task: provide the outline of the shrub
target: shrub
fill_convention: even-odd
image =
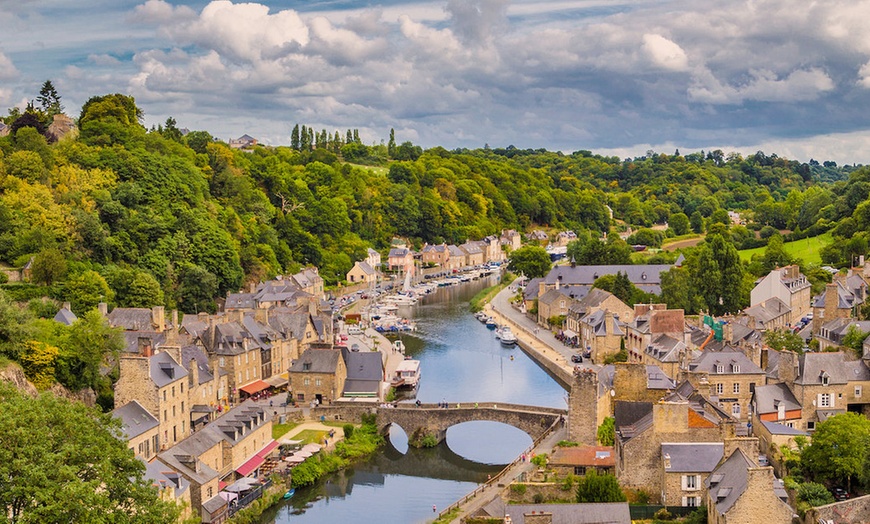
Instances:
[[[666,508],[662,508],[654,513],[654,519],[661,520],[672,520],[673,516]]]
[[[536,493],[533,497],[533,502],[536,504],[540,504],[544,502],[544,498],[543,494],[539,493]]]
[[[345,440],[346,439],[350,440],[353,436],[355,428],[352,424],[346,424],[342,426],[343,431]]]
[[[510,488],[512,492],[518,495],[523,495],[526,493],[527,487],[525,484],[521,484],[515,483],[510,485]]]
[[[545,467],[547,463],[547,454],[538,454],[531,458],[530,462],[535,465],[539,467]]]
[[[834,502],[834,498],[824,485],[813,482],[807,482],[800,485],[797,490],[798,499],[806,502],[812,506],[820,506],[832,503]]]
[[[422,438],[421,443],[422,447],[427,448],[431,448],[436,447],[438,443],[437,438],[432,433],[426,435]]]

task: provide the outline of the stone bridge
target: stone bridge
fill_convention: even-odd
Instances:
[[[434,437],[438,444],[445,439],[447,431],[451,426],[472,421],[491,421],[503,423],[517,428],[525,432],[534,439],[543,434],[556,422],[567,417],[567,410],[561,409],[500,403],[465,403],[461,404],[451,404],[446,407],[440,407],[436,404],[408,405],[400,405],[396,407],[377,407],[377,426],[384,435],[392,424],[400,426],[408,436],[409,444],[419,447],[427,436]]]

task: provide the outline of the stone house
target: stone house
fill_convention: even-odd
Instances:
[[[707,493],[706,503],[708,523],[713,524],[726,524],[762,522],[766,524],[788,524],[792,522],[793,510],[787,503],[788,497],[781,483],[774,476],[773,470],[770,466],[760,467],[739,447],[733,451],[724,462],[715,469],[705,482]]]
[[[159,459],[155,459],[145,463],[145,472],[143,477],[150,482],[157,489],[159,498],[164,501],[175,503],[181,510],[177,522],[182,523],[188,520],[192,515],[190,482]]]
[[[261,346],[240,322],[234,322],[213,323],[196,339],[196,345],[205,350],[209,356],[210,367],[218,372],[226,374],[229,393],[229,403],[235,403],[243,399],[242,387],[254,386],[243,391],[245,395],[251,395],[269,387],[261,378]]]
[[[407,248],[393,248],[389,250],[388,259],[388,268],[393,271],[403,270],[410,271],[414,264],[414,252]]]
[[[570,307],[576,303],[574,299],[561,290],[557,289],[548,290],[543,296],[538,297],[538,313],[537,322],[541,325],[547,325],[550,318],[557,316],[563,316],[567,317]],[[561,330],[564,326],[552,326]]]
[[[615,458],[612,446],[587,446],[573,447],[556,447],[552,454],[548,457],[548,467],[554,470],[557,476],[564,477],[570,475],[585,475],[589,470],[594,470],[599,474],[614,474],[615,464]]]
[[[534,230],[528,234],[528,240],[530,241],[539,243],[544,242],[549,242],[549,237],[547,233],[541,230]]]
[[[658,402],[617,402],[614,407],[616,431],[615,449],[616,453],[616,472],[621,486],[645,490],[651,493],[656,502],[663,492],[661,469],[662,465],[661,443],[669,442],[720,442],[735,435],[734,421],[724,412],[693,391],[686,397],[682,394],[686,392],[681,386],[682,393],[678,390]]]
[[[655,403],[669,394],[678,387],[675,382],[664,374],[662,370],[655,366],[636,363],[618,363],[602,366],[598,373],[598,384],[596,428],[603,422],[605,418],[614,416],[614,403],[622,401]]]
[[[289,380],[295,400],[300,403],[311,402],[324,403],[339,398],[345,389],[345,383],[348,374],[346,365],[340,350],[330,349],[312,349],[305,351],[291,366],[289,370]]]
[[[155,416],[150,413],[135,399],[117,408],[112,413],[113,417],[120,419],[124,436],[127,440],[128,446],[136,456],[147,462],[160,450],[159,429],[159,422]]]
[[[798,320],[803,317],[796,316],[789,306],[778,297],[771,297],[771,298],[745,309],[744,314],[752,319],[753,323],[752,328],[760,330],[769,330],[788,329],[794,319]]]
[[[191,431],[195,431],[213,419],[218,407],[226,408],[229,394],[228,379],[228,374],[215,373],[210,364],[208,356],[202,348],[195,345],[187,345],[181,348],[181,363],[188,371],[188,384],[190,411],[190,425]]]
[[[377,270],[382,265],[381,256],[379,252],[371,248],[367,248],[367,254],[366,261],[369,265],[371,267]]]
[[[319,275],[318,268],[313,266],[303,269],[290,277],[301,290],[320,299],[324,298],[324,281]]]
[[[446,267],[449,259],[450,255],[447,245],[442,243],[438,245],[432,245],[428,244],[423,247],[421,251],[421,260],[424,265],[429,265],[441,267]]]
[[[812,333],[817,334],[823,325],[835,319],[853,318],[857,315],[858,309],[865,301],[866,293],[866,284],[862,278],[857,275],[853,275],[849,277],[834,276],[834,282],[826,284],[825,292],[812,298],[813,317],[812,322]]]
[[[832,347],[837,348],[844,345],[844,340],[850,329],[853,328],[864,333],[870,332],[870,321],[866,320],[861,321],[848,318],[837,318],[824,323],[819,330],[815,337],[819,342],[819,351],[825,351]]]
[[[699,391],[736,419],[744,423],[749,421],[751,400],[756,387],[765,384],[765,371],[756,365],[741,352],[729,348],[723,351],[704,351],[701,356],[692,361],[684,375]]]
[[[67,326],[70,326],[78,320],[78,318],[71,310],[69,302],[64,302],[60,310],[56,314],[53,319],[55,321]]]
[[[122,406],[135,400],[159,421],[158,433],[160,449],[171,446],[185,438],[189,434],[190,406],[188,395],[188,372],[169,351],[156,352],[148,342],[143,344],[138,354],[123,354],[119,359],[120,374],[115,386],[115,404]]]
[[[522,239],[520,234],[516,231],[511,229],[502,230],[500,240],[501,245],[504,246],[504,250],[514,251],[522,247]]]
[[[340,396],[351,398],[380,398],[383,386],[386,380],[385,358],[384,353],[377,351],[368,351],[358,352],[348,351],[345,346],[341,351],[346,364],[347,376]]]
[[[669,506],[698,507],[704,504],[706,497],[706,490],[704,481],[723,458],[724,448],[724,442],[676,442],[676,443],[661,443],[662,467],[662,505]]]
[[[586,288],[586,292],[592,289],[595,280],[604,275],[615,275],[619,273],[625,274],[629,281],[642,291],[658,295],[661,295],[661,273],[669,270],[682,263],[682,258],[674,265],[664,264],[648,265],[558,265],[553,267],[550,271],[540,282],[539,296],[548,290],[558,287],[569,287],[573,286]]]
[[[467,253],[460,247],[452,244],[447,246],[449,254],[446,269],[456,272],[462,269],[468,265],[467,258]]]
[[[252,148],[258,144],[258,140],[254,138],[247,134],[245,134],[240,137],[236,139],[230,139],[228,143],[229,147],[236,149],[248,149]]]
[[[802,407],[800,424],[794,423],[795,429],[811,432],[815,429],[816,424],[834,415],[847,411],[855,411],[870,415],[870,398],[863,393],[870,387],[870,372],[865,361],[859,360],[848,360],[844,353],[820,353],[808,352],[799,356],[789,351],[781,351],[779,355],[776,381],[784,383],[790,387],[796,401]]]
[[[377,273],[366,261],[357,261],[351,270],[347,272],[346,279],[350,284],[360,283],[377,283]]]
[[[591,358],[593,363],[603,363],[608,356],[615,355],[620,351],[625,333],[625,328],[619,317],[609,310],[598,310],[583,317],[579,323],[580,346],[584,354],[584,358]]]
[[[567,246],[569,242],[577,239],[577,236],[575,232],[570,230],[565,230],[567,231],[562,231],[557,234],[554,243],[554,245],[561,247]]]
[[[498,237],[494,235],[490,235],[485,237],[480,241],[485,254],[485,262],[503,262],[506,258],[505,253]]]
[[[466,266],[477,266],[485,263],[485,252],[477,242],[473,241],[469,241],[459,246],[466,254]]]
[[[753,427],[757,429],[760,422],[768,422],[781,424],[788,427],[801,426],[802,412],[802,407],[786,384],[782,383],[756,386],[752,399]]]
[[[629,356],[630,361],[646,363],[659,366],[672,378],[676,378],[682,360],[689,357],[685,342],[685,333],[686,329],[683,309],[668,310],[665,304],[635,304],[634,321],[625,324],[625,343]]]
[[[191,506],[202,513],[203,523],[220,521],[221,508],[225,509],[226,503],[221,504],[220,481],[228,482],[255,472],[265,460],[265,456],[278,444],[271,438],[272,422],[263,409],[250,402],[245,402],[227,412],[221,417],[159,455],[159,459],[191,483]]]
[[[781,303],[782,311],[788,311],[782,322],[782,327],[794,324],[809,313],[811,309],[811,285],[807,278],[801,273],[798,265],[791,265],[781,268],[777,268],[758,280],[750,295],[750,308],[765,303],[776,297]]]

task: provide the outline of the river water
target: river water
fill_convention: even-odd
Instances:
[[[265,514],[262,523],[349,523],[417,524],[433,520],[438,511],[463,497],[531,445],[531,438],[516,428],[495,422],[470,422],[449,428],[446,441],[433,449],[408,448],[406,435],[401,428],[392,428],[389,441],[383,452],[347,470],[333,475],[314,486],[298,490],[292,499],[273,508]],[[402,335],[407,354],[421,361],[421,380],[416,396],[423,402],[469,403],[490,401],[563,408],[567,406],[565,390],[518,347],[505,349],[489,330],[469,313],[469,301],[478,291],[496,282],[496,276],[437,290],[412,307],[399,309],[401,315],[415,317],[417,332]]]

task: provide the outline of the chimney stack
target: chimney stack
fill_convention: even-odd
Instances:
[[[108,315],[107,303],[101,301],[98,305],[98,310],[100,314],[104,317]]]

